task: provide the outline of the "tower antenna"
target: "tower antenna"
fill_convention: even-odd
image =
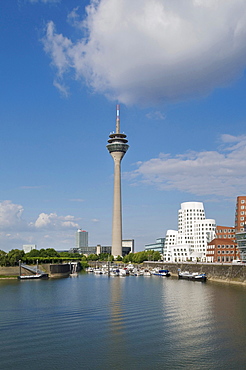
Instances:
[[[120,132],[120,106],[118,103],[116,106],[116,133],[119,134]]]

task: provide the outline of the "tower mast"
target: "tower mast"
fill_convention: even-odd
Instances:
[[[112,254],[115,258],[119,255],[122,256],[122,211],[121,188],[121,161],[129,147],[127,143],[128,141],[125,134],[120,133],[120,105],[116,105],[116,133],[109,134],[109,138],[107,148],[114,161],[114,188],[113,207],[112,230]]]

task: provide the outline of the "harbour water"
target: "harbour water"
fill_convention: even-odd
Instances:
[[[76,278],[28,281],[0,280],[0,368],[10,370],[101,369],[195,369],[246,369],[246,287],[208,282],[204,283],[181,280],[176,278],[148,277],[111,277],[82,273]]]

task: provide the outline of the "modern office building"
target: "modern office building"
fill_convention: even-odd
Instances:
[[[107,148],[114,161],[114,189],[113,206],[112,229],[112,255],[116,257],[119,255],[122,256],[122,211],[121,188],[121,161],[129,147],[127,143],[126,135],[120,132],[120,107],[121,106],[117,105],[116,110],[116,132],[109,135],[109,138]]]
[[[122,248],[123,254],[121,255],[125,256],[123,255],[130,253],[134,253],[134,248],[135,250],[134,243],[134,239],[124,239],[126,240],[122,240]]]
[[[88,248],[88,232],[84,230],[80,229],[79,228],[76,232],[76,243],[75,248],[78,249],[82,254],[82,248]]]
[[[163,255],[165,240],[165,238],[158,238],[155,243],[147,244],[145,246],[145,251],[150,251],[148,250],[156,251],[161,252],[159,253]]]
[[[87,256],[90,254],[96,254],[98,255],[102,253],[112,254],[112,246],[103,246],[99,244],[97,246],[93,246],[81,247],[79,252]],[[134,253],[134,239],[129,239],[127,240],[122,240],[122,256],[124,256],[130,253]]]
[[[244,231],[241,231],[237,233],[236,232],[237,246],[240,260],[245,262],[246,260],[246,228],[245,226]]]
[[[206,219],[203,203],[199,202],[183,202],[178,213],[178,231],[174,230],[168,230],[166,234],[163,256],[165,261],[175,262],[190,261],[200,261],[202,262],[206,260],[207,245],[215,236],[216,225],[214,219]]]
[[[23,249],[25,253],[28,253],[32,251],[30,250],[37,249],[37,245],[31,244],[27,244],[29,245],[23,245]]]
[[[246,196],[238,196],[237,199],[236,203],[235,220],[235,231],[236,233],[244,231],[244,226],[246,223]]]

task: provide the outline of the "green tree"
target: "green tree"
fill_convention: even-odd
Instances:
[[[161,255],[159,251],[155,251],[153,254],[153,259],[154,261],[158,261],[161,260]]]
[[[1,250],[0,251],[0,266],[8,266],[9,264],[7,253]]]
[[[40,251],[36,249],[31,250],[30,252],[26,253],[26,257],[39,257],[40,255]]]
[[[97,261],[99,258],[100,257],[96,254],[91,254],[89,255],[88,256],[88,261]]]
[[[24,251],[22,250],[14,249],[10,251],[7,256],[8,258],[9,264],[12,266],[18,265],[20,259],[21,261],[25,255]]]

